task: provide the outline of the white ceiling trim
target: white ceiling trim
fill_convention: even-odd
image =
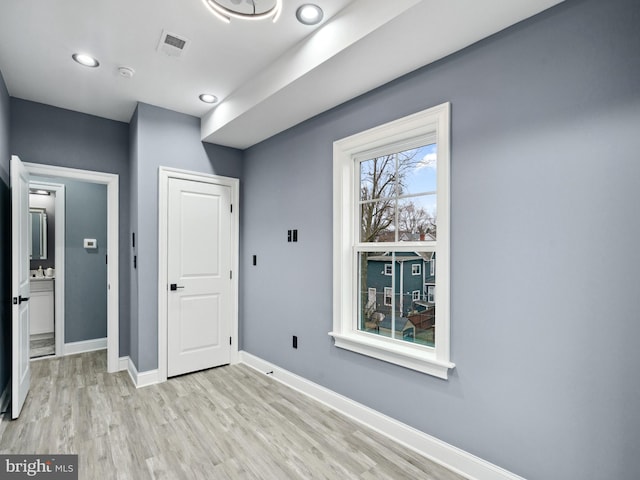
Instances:
[[[234,125],[244,125],[246,121],[245,117],[251,118],[255,117],[255,109],[275,95],[280,94],[288,89],[295,89],[295,83],[324,64],[329,60],[420,2],[420,0],[396,0],[392,2],[376,3],[375,8],[370,8],[370,0],[356,0],[311,35],[288,51],[257,75],[251,79],[226,98],[216,107],[202,117],[201,126],[201,136],[203,141],[241,148],[245,148],[265,138],[265,133],[250,135],[246,135],[243,128],[239,133],[242,139],[230,139],[224,132],[237,131]],[[294,124],[305,119],[305,115],[296,114],[296,111],[309,110],[303,105],[286,104],[288,124]],[[316,93],[308,90],[306,97],[313,97]],[[272,117],[262,117],[266,123],[272,122]]]

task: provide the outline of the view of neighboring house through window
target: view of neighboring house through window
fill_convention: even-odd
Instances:
[[[448,369],[454,365],[449,362],[449,292],[448,288],[449,244],[449,104],[444,104],[334,143],[334,287],[335,302],[333,335],[337,346],[446,378]],[[372,294],[383,298],[372,299]],[[406,352],[406,361],[401,357]]]

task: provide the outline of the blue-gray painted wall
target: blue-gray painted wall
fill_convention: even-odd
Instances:
[[[119,352],[120,356],[129,355],[129,288],[129,252],[126,247],[129,243],[129,126],[124,123],[15,98],[10,99],[10,141],[11,153],[20,156],[21,161],[118,174],[119,178],[119,242],[121,246],[119,262],[120,305]]]
[[[102,338],[107,337],[107,265],[105,259],[107,252],[107,189],[106,185],[66,180],[65,185],[66,202],[65,233],[65,260],[67,271],[65,277],[65,343]],[[97,239],[97,249],[84,249],[84,238]]]
[[[3,392],[10,379],[11,369],[11,341],[10,337],[12,308],[10,300],[11,296],[11,238],[10,234],[11,226],[10,175],[10,99],[1,71],[0,73],[0,392]]]
[[[469,48],[301,124],[246,151],[243,178],[241,270],[243,349],[529,479],[638,479],[640,468],[640,384],[638,380],[640,324],[638,316],[640,205],[640,1],[571,0]],[[451,349],[456,368],[446,381],[334,347],[328,333],[332,328],[332,141],[447,101],[452,102],[451,259]],[[286,230],[299,229],[299,243],[286,243]],[[298,350],[291,349],[291,335],[298,335]],[[258,254],[258,266],[251,265],[251,255]]]
[[[157,352],[158,254],[158,167],[163,166],[242,179],[242,152],[235,149],[202,143],[200,139],[200,119],[146,104],[139,103],[132,128],[138,134],[131,143],[135,158],[132,164],[136,170],[133,176],[138,179],[132,195],[133,209],[137,218],[132,230],[136,232],[136,252],[138,256],[137,283],[132,290],[138,294],[137,312],[132,312],[132,325],[137,325],[138,342],[137,358],[133,358],[139,372],[158,368]]]

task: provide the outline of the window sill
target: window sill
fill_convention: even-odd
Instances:
[[[443,379],[448,379],[448,370],[455,367],[455,363],[437,360],[434,353],[427,352],[409,345],[399,345],[383,338],[374,338],[370,335],[356,333],[348,335],[336,332],[330,332],[329,335],[333,337],[336,347],[355,352]]]

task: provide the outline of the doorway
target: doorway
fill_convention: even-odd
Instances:
[[[239,180],[231,178],[161,167],[159,173],[159,204],[158,343],[158,381],[166,381],[167,377],[214,366],[238,361],[238,229]]]
[[[118,175],[113,174],[38,164],[28,163],[24,164],[30,176],[65,179],[106,186],[106,236],[107,240],[106,269],[106,311],[107,333],[106,337],[107,359],[107,369],[110,374],[119,370],[119,271],[118,264],[119,260],[118,223],[119,218],[118,185]],[[94,349],[105,348],[104,340],[100,339],[92,343],[88,342],[78,342],[65,345],[64,340],[64,325],[61,321],[56,323],[55,334],[56,338],[56,355],[66,355]],[[59,257],[56,249],[55,290],[55,315],[60,319],[64,319],[64,304],[65,278],[60,269],[64,265],[58,258],[64,259],[64,250]],[[64,239],[64,224],[61,222],[61,234]],[[56,194],[56,200],[65,196]],[[49,183],[42,179],[38,182]],[[64,206],[59,210],[65,211]]]
[[[65,250],[65,185],[56,183],[29,181],[30,241],[30,267],[31,293],[30,332],[30,358],[41,358],[52,355],[63,356],[64,334],[64,321],[65,315],[64,300]]]

